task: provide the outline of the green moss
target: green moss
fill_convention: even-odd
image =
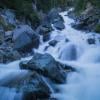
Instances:
[[[95,28],[95,32],[100,33],[100,24],[97,24]]]

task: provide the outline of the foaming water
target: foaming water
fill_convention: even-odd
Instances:
[[[79,62],[92,63],[100,63],[100,54],[99,50],[100,52],[100,47],[94,47],[96,48],[92,48],[86,51],[83,56],[79,58]]]

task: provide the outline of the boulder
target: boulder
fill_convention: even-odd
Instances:
[[[19,35],[16,39],[15,41],[14,39],[14,49],[22,52],[28,52],[32,50],[32,48],[38,48],[39,44],[39,36],[36,34],[28,34],[27,32],[23,32],[23,33]]]
[[[94,40],[96,39],[90,38],[88,39],[87,40],[88,44],[95,44],[96,41]]]
[[[57,83],[64,83],[66,79],[66,74],[63,69],[61,65],[62,64],[60,64],[57,62],[55,60],[51,55],[47,54],[41,54],[35,53],[37,54],[34,54],[33,58],[29,61],[25,61],[20,63],[20,68],[23,69],[27,69],[38,72],[38,73],[43,75],[49,78],[53,81]]]
[[[48,85],[44,80],[43,76],[38,75],[40,74],[34,73],[31,78],[31,79],[27,81],[29,82],[27,82],[21,87],[23,92],[23,100],[38,100],[36,99],[42,98],[43,100],[50,97],[51,91]]]
[[[29,33],[27,34],[31,35],[35,33],[31,27],[27,25],[21,25],[17,26],[15,30],[13,32],[13,40],[16,40],[20,35],[24,33]]]

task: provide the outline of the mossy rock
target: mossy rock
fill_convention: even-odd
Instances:
[[[95,32],[100,33],[100,24],[97,24],[95,28]]]

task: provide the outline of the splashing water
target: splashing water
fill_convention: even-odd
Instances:
[[[21,82],[25,80],[28,76],[30,76],[31,73],[29,71],[25,70],[20,70],[19,65],[20,61],[25,60],[29,60],[33,57],[28,57],[30,58],[26,58],[16,61],[13,62],[5,65],[6,64],[0,64],[0,100],[22,100],[22,93],[17,91],[17,89],[15,87],[21,84]]]

